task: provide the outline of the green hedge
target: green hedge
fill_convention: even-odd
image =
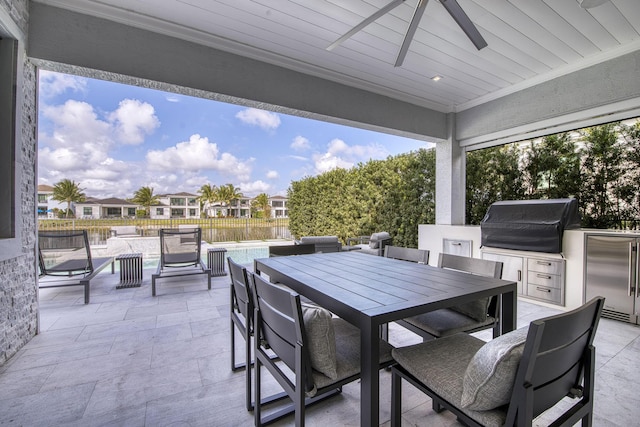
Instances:
[[[347,238],[370,234],[381,231],[387,231],[393,236],[395,245],[411,247],[418,247],[418,225],[435,222],[435,149],[421,150],[391,157],[384,160],[373,160],[350,169],[336,169],[314,177],[308,177],[292,182],[288,192],[288,207],[291,233],[298,238],[307,235],[336,235],[345,242]]]

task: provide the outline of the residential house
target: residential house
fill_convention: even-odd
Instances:
[[[271,218],[284,218],[288,217],[288,207],[287,209],[288,198],[283,196],[273,196],[269,198],[269,204],[271,207]]]
[[[53,187],[49,185],[39,184],[37,188],[37,214],[39,219],[51,219],[56,218],[56,210],[61,210],[63,211],[67,209],[67,203],[53,200]]]
[[[151,218],[165,219],[170,218],[186,219],[191,218],[200,218],[200,204],[197,195],[185,192],[179,192],[181,193],[159,195],[159,205],[153,206],[152,205],[150,214]]]
[[[251,203],[253,199],[247,197],[243,197],[239,199],[232,200],[229,207],[222,207],[222,209],[228,210],[228,216],[235,217],[235,218],[250,217],[251,215]]]
[[[136,210],[139,209],[138,205],[126,200],[118,198],[110,198],[100,199],[91,197],[87,197],[85,202],[75,203],[74,207],[75,217],[78,218],[92,219],[105,218],[134,218],[136,215]]]

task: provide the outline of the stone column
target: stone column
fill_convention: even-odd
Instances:
[[[440,141],[436,144],[436,224],[453,225],[465,225],[465,217],[466,157],[464,150],[459,145],[455,137],[455,114],[451,113],[447,116],[448,130],[448,140]]]

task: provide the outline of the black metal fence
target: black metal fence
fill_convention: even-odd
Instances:
[[[288,218],[219,218],[197,219],[131,219],[120,218],[116,219],[38,219],[38,231],[61,230],[87,230],[90,244],[95,245],[106,244],[107,239],[112,236],[112,227],[123,226],[135,226],[137,233],[141,236],[158,236],[158,230],[162,228],[178,228],[182,226],[194,226],[202,228],[202,238],[209,243],[217,242],[280,239],[291,239]]]

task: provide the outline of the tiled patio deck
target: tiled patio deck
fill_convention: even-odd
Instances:
[[[244,372],[230,372],[229,363],[228,277],[213,278],[213,290],[207,291],[205,278],[198,276],[158,281],[158,297],[151,297],[150,281],[151,271],[146,270],[143,287],[115,290],[119,276],[101,272],[92,288],[91,303],[84,306],[81,286],[40,290],[41,333],[0,369],[0,425],[25,426],[65,425],[78,426],[120,425],[125,426],[253,426],[252,415],[244,409]],[[596,338],[597,356],[597,375],[594,426],[623,426],[640,425],[640,357],[640,327],[603,319]],[[324,426],[359,425],[359,383],[345,386],[341,395],[308,409],[307,426]],[[434,414],[429,399],[405,384],[403,407],[404,425],[419,426],[453,426],[459,424],[449,412]],[[521,300],[518,307],[519,326],[525,326],[530,320],[548,315],[555,311]],[[390,372],[381,371],[381,425],[389,425]],[[416,336],[392,324],[391,335],[394,346],[419,342]],[[277,422],[277,426],[292,425],[294,420],[290,417]],[[274,390],[274,382],[265,386]],[[546,425],[542,418],[537,425]]]

